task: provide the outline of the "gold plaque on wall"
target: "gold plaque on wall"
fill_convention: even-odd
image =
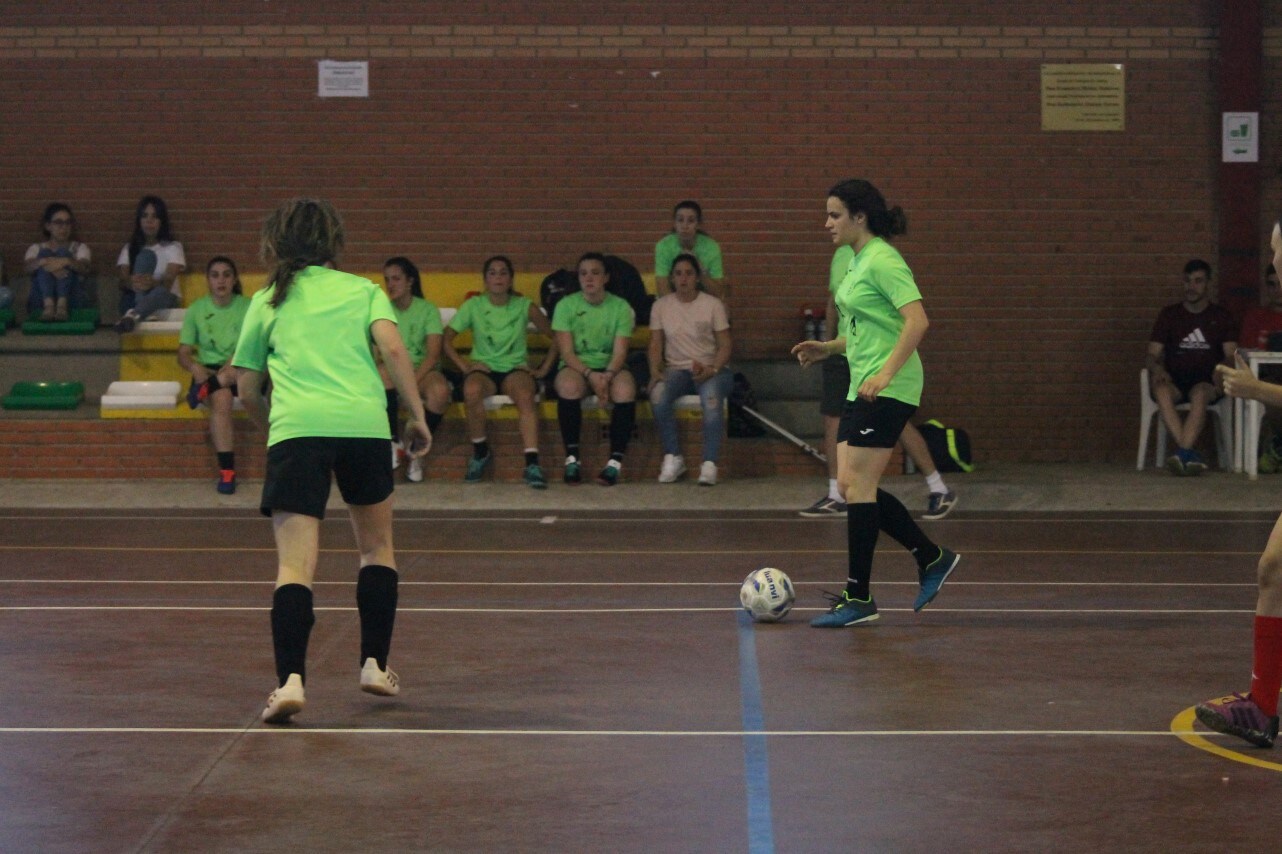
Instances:
[[[1042,131],[1123,131],[1125,127],[1125,83],[1124,66],[1120,64],[1043,64],[1041,72]]]

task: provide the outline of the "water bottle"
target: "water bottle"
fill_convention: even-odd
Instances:
[[[804,312],[803,340],[817,340],[818,329],[815,317],[812,309],[806,308]]]
[[[826,319],[822,316],[818,318],[816,326],[816,340],[823,341],[829,340],[826,327]]]

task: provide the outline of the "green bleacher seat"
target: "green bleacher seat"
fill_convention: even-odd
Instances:
[[[66,382],[29,382],[16,382],[7,396],[0,398],[0,405],[5,409],[44,410],[74,410],[84,398],[84,384],[78,381]]]
[[[24,335],[92,335],[97,327],[100,315],[98,308],[77,308],[69,311],[69,320],[60,322],[45,322],[37,320],[28,320],[22,324],[22,331]]]
[[[10,308],[6,309],[0,309],[0,334],[4,334],[6,329],[16,324],[16,313]]]

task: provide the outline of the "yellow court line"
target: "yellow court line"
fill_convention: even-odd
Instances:
[[[1176,716],[1170,724],[1170,730],[1183,741],[1201,750],[1238,762],[1275,771],[1282,772],[1282,764],[1265,760],[1237,751],[1225,748],[1213,743],[1192,728],[1195,717],[1195,707],[1189,707]]]

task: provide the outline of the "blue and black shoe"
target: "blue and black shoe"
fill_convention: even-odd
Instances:
[[[541,467],[536,463],[527,465],[524,471],[523,478],[526,484],[535,489],[542,490],[547,488],[547,483]]]
[[[478,482],[482,479],[485,469],[492,459],[492,454],[487,454],[483,457],[478,458],[474,456],[468,460],[465,476],[465,482],[473,483]]]
[[[948,549],[941,546],[939,556],[922,570],[920,576],[920,591],[914,603],[913,610],[919,612],[933,601],[946,581],[960,561],[960,556]]]
[[[811,627],[821,627],[836,628],[870,623],[877,620],[879,616],[874,600],[871,596],[864,600],[853,599],[844,591],[839,595],[823,593],[832,604],[829,611],[812,619],[810,623]]]

